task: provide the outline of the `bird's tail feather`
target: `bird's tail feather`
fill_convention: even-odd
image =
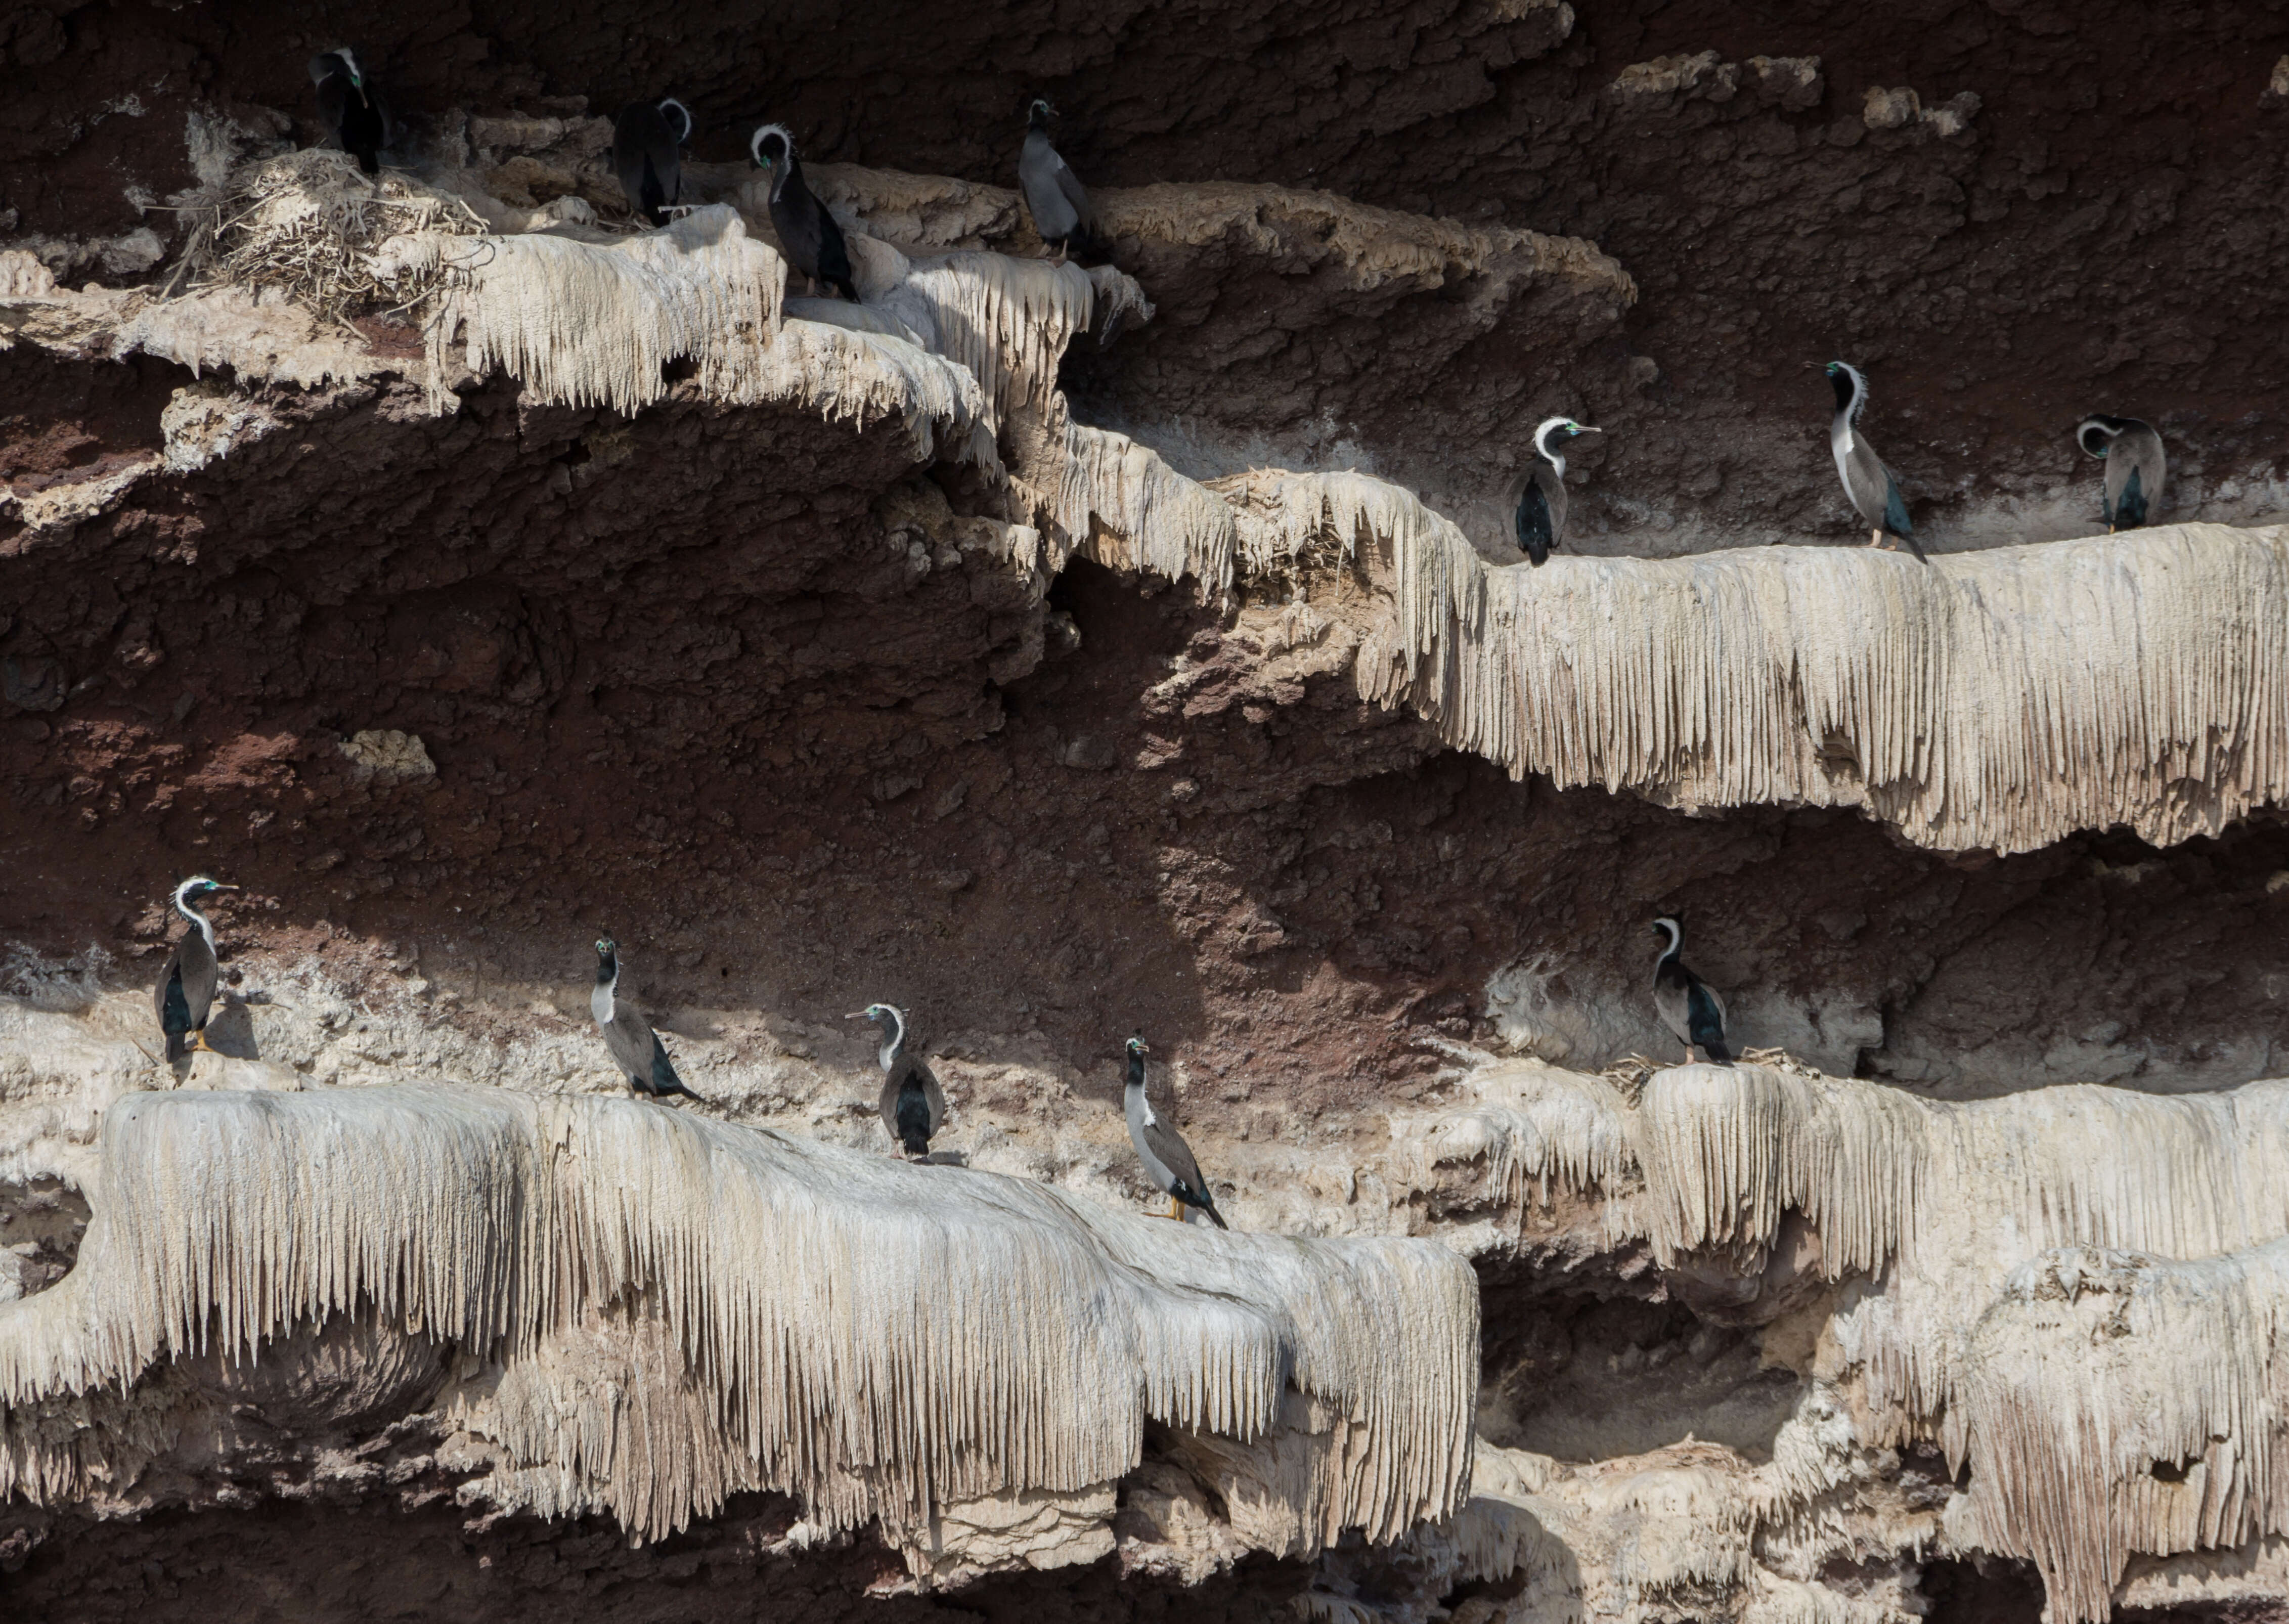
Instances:
[[[1064,241],[1066,257],[1077,263],[1111,265],[1113,261],[1111,244],[1096,232],[1089,222],[1080,222]]]
[[[1220,1230],[1229,1230],[1229,1226],[1217,1211],[1212,1203],[1202,1204],[1201,1208]]]

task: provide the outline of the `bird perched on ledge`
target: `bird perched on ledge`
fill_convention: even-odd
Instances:
[[[804,182],[787,128],[776,123],[760,126],[750,139],[751,155],[770,179],[769,210],[773,227],[789,263],[812,284],[823,283],[836,289],[847,299],[858,303],[847,243],[836,221]]]
[[[844,1018],[865,1019],[885,1027],[877,1059],[886,1077],[878,1099],[878,1110],[887,1129],[909,1158],[921,1159],[928,1156],[929,1142],[943,1122],[946,1105],[939,1083],[924,1061],[906,1052],[907,1024],[904,1013],[895,1007],[877,1002]]]
[[[370,176],[379,173],[378,154],[390,138],[390,121],[377,88],[363,72],[351,48],[343,46],[310,58],[307,71],[315,86],[321,119],[334,144],[357,158],[363,172]]]
[[[690,139],[693,124],[689,110],[672,96],[652,103],[639,103],[624,109],[614,123],[613,163],[629,208],[656,227],[667,224],[666,206],[681,202],[681,148]]]
[[[1727,1066],[1733,1063],[1725,1034],[1726,1008],[1721,997],[1680,961],[1682,924],[1671,916],[1655,919],[1652,929],[1666,943],[1656,960],[1654,984],[1655,1008],[1664,1023],[1686,1047],[1686,1063],[1690,1063],[1694,1047],[1701,1047],[1711,1062]]]
[[[1870,546],[1880,546],[1886,534],[1899,537],[1919,561],[1926,557],[1914,535],[1902,495],[1893,474],[1857,428],[1855,422],[1867,403],[1868,393],[1864,377],[1850,364],[1837,360],[1825,368],[1835,393],[1836,409],[1831,423],[1831,449],[1846,493],[1862,520],[1871,527]]]
[[[2159,434],[2143,420],[2094,413],[2082,421],[2077,431],[2078,442],[2086,453],[2106,461],[2102,493],[2102,511],[2110,532],[2145,526],[2158,509],[2166,472],[2165,452]]]
[[[1518,544],[1535,568],[1544,563],[1549,553],[1561,545],[1567,520],[1567,498],[1564,481],[1566,464],[1563,453],[1550,443],[1554,435],[1567,441],[1584,434],[1603,432],[1561,416],[1545,419],[1536,429],[1534,439],[1535,455],[1515,507],[1514,531]]]
[[[1045,246],[1054,247],[1060,263],[1071,253],[1090,252],[1096,249],[1097,214],[1087,190],[1051,142],[1047,129],[1057,111],[1045,98],[1034,97],[1026,113],[1028,128],[1018,165],[1020,190],[1031,221]]]
[[[613,1060],[625,1073],[634,1094],[658,1098],[677,1095],[696,1100],[702,1098],[682,1083],[661,1039],[632,1003],[617,994],[620,970],[616,943],[608,938],[595,942],[598,963],[591,999],[592,1013],[601,1030]]]
[[[201,875],[185,880],[172,892],[171,906],[191,927],[171,950],[155,991],[155,1005],[164,1038],[167,1061],[172,1062],[191,1052],[215,1053],[205,1041],[204,1031],[219,985],[219,965],[213,925],[197,905],[218,893],[238,889]]]
[[[1127,1041],[1127,1079],[1124,1092],[1124,1113],[1133,1145],[1153,1187],[1172,1198],[1170,1211],[1164,1216],[1183,1222],[1188,1206],[1202,1209],[1220,1230],[1230,1228],[1216,1210],[1213,1195],[1188,1145],[1172,1126],[1159,1119],[1146,1096],[1146,1057],[1150,1051],[1139,1035]]]

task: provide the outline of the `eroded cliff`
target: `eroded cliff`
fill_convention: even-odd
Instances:
[[[1529,6],[929,18],[683,14],[673,39],[604,7],[482,8],[363,37],[409,116],[382,185],[307,145],[306,16],[85,8],[10,12],[0,38],[36,78],[1,148],[0,473],[6,1008],[0,1015],[2,1594],[54,1617],[262,1612],[283,1584],[303,1613],[475,1615],[530,1598],[646,1616],[979,1614],[1822,1620],[2277,1606],[2273,1324],[2289,856],[2289,534],[2264,524],[2281,468],[2271,411],[2279,26],[2253,12],[2165,20],[2135,73],[2102,50],[2109,19],[1950,5],[1917,20]],[[1886,451],[1915,485],[1935,564],[1850,547],[1809,362],[1841,348],[1877,370]],[[738,146],[762,113],[789,121],[853,243],[864,307],[796,296]],[[165,1067],[147,1028],[172,883],[196,870],[232,879],[216,1057]],[[1054,90],[1114,242],[1113,267],[1049,264],[1006,187],[1019,90]],[[1240,1239],[1152,1223],[1117,1113],[1119,1042],[1140,1028]],[[697,209],[665,234],[627,235],[595,109],[665,86],[698,110]],[[937,1166],[885,1162],[868,1045],[841,1016],[876,997],[907,1007],[955,1107]],[[2176,527],[2106,538],[2067,427],[2093,407],[2146,411],[2172,442]],[[1568,553],[1514,568],[1494,498],[1548,410],[1599,421]],[[586,1012],[585,943],[609,930],[704,1106],[626,1103]],[[1644,991],[1654,914],[1680,912],[1754,1066],[1679,1070]]]

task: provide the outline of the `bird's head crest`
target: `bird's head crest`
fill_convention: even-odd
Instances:
[[[772,123],[761,126],[753,133],[750,145],[751,155],[757,165],[768,171],[794,156],[791,133],[785,125]]]
[[[2106,414],[2091,414],[2078,426],[2077,436],[2079,446],[2087,455],[2102,459],[2107,457],[2118,436],[2131,426],[2131,420]]]
[[[1602,431],[1581,424],[1569,418],[1560,416],[1544,419],[1536,428],[1534,437],[1534,444],[1538,454],[1551,462],[1562,475],[1565,468],[1564,456],[1551,443],[1554,438],[1562,442],[1589,433],[1599,433]]]
[[[1857,369],[1840,360],[1828,363],[1825,371],[1833,386],[1838,409],[1846,410],[1854,420],[1866,403],[1867,393],[1865,379]]]
[[[320,52],[310,59],[307,65],[308,75],[314,84],[322,84],[336,71],[346,75],[354,87],[363,92],[364,88],[363,75],[352,50],[347,46],[339,46]]]

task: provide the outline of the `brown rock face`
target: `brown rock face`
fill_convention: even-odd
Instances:
[[[588,941],[617,936],[664,1031],[764,1033],[806,1061],[869,999],[900,1004],[997,1125],[1041,1112],[1041,1075],[1109,1122],[1122,1039],[1140,1030],[1185,1079],[1179,1116],[1203,1158],[1310,1144],[1328,1166],[1280,1192],[1307,1208],[1350,1209],[1390,1112],[1448,1102],[1459,1048],[1536,1054],[1583,1071],[1676,1049],[1647,999],[1655,915],[1682,915],[1695,969],[1729,993],[1737,1039],[1944,1099],[2077,1081],[2191,1093],[2278,1075],[2289,1041],[2289,824],[2274,810],[2165,851],[2100,830],[2016,857],[1922,850],[1858,814],[1775,805],[1703,816],[1502,771],[1356,696],[1344,643],[1297,635],[1265,592],[1224,600],[1078,557],[1053,573],[1017,561],[1014,498],[979,467],[921,458],[901,424],[712,401],[687,373],[642,412],[539,403],[509,378],[460,378],[450,416],[427,410],[419,335],[392,315],[360,321],[372,373],[309,387],[40,342],[0,285],[0,993],[42,1009],[27,954],[108,953],[113,983],[147,984],[178,925],[161,900],[193,872],[244,888],[215,910],[226,966],[305,959],[373,997],[419,979],[435,1027],[475,1045],[584,1022]],[[348,38],[395,100],[411,150],[482,166],[499,202],[617,206],[592,116],[666,91],[690,104],[709,197],[732,195],[754,123],[788,123],[829,202],[855,211],[857,165],[956,179],[912,205],[937,245],[1035,251],[1008,197],[1027,92],[1058,101],[1062,151],[1100,193],[1115,259],[1159,306],[1154,321],[1074,342],[1059,375],[1077,421],[1121,430],[1201,480],[1264,465],[1369,471],[1422,491],[1503,561],[1501,502],[1540,418],[1577,415],[1573,551],[1663,555],[1855,535],[1824,445],[1830,357],[1869,370],[1874,434],[1942,553],[2094,530],[2098,477],[2070,437],[2088,410],[2145,416],[2171,447],[2171,520],[2266,518],[2286,476],[2278,387],[2289,366],[2289,113],[2265,94],[2289,26],[2272,6],[1489,3],[958,7],[494,3],[356,12],[275,4],[99,7],[0,7],[0,236],[76,287],[156,281],[187,233],[164,203],[205,180],[197,129],[315,139],[306,56]],[[745,1495],[707,1524],[637,1549],[610,1522],[472,1515],[423,1415],[452,1358],[418,1335],[366,1330],[283,1343],[275,1372],[187,1363],[163,1377],[176,1420],[132,1516],[0,1505],[0,1612],[58,1619],[492,1617],[544,1601],[570,1618],[1259,1618],[1289,1606],[1325,1572],[1228,1538],[1231,1517],[1163,1438],[1125,1485],[1114,1532],[1189,1553],[985,1580],[951,1598],[896,1594],[897,1559],[864,1539],[809,1548],[792,1501]],[[1485,1437],[1577,1463],[1711,1441],[1759,1463],[1816,1365],[1822,1238],[1795,1216],[1770,1253],[1654,1268],[1575,1212],[1561,1241],[1481,1246]],[[78,1191],[0,1172],[1,1299],[55,1288],[88,1218]],[[2026,1571],[1942,1558],[1900,1591],[1950,1616],[2021,1615]],[[1423,1574],[1352,1551],[1360,1603],[1429,1617]],[[1386,1191],[1421,1233],[1489,1222],[1476,1198]],[[1942,1504],[1952,1469],[1903,1447],[1885,1481]],[[1504,1618],[1498,1587],[1444,1596],[1456,1618]],[[41,1080],[0,1069],[0,1107]],[[93,1120],[38,1129],[84,1147]]]

